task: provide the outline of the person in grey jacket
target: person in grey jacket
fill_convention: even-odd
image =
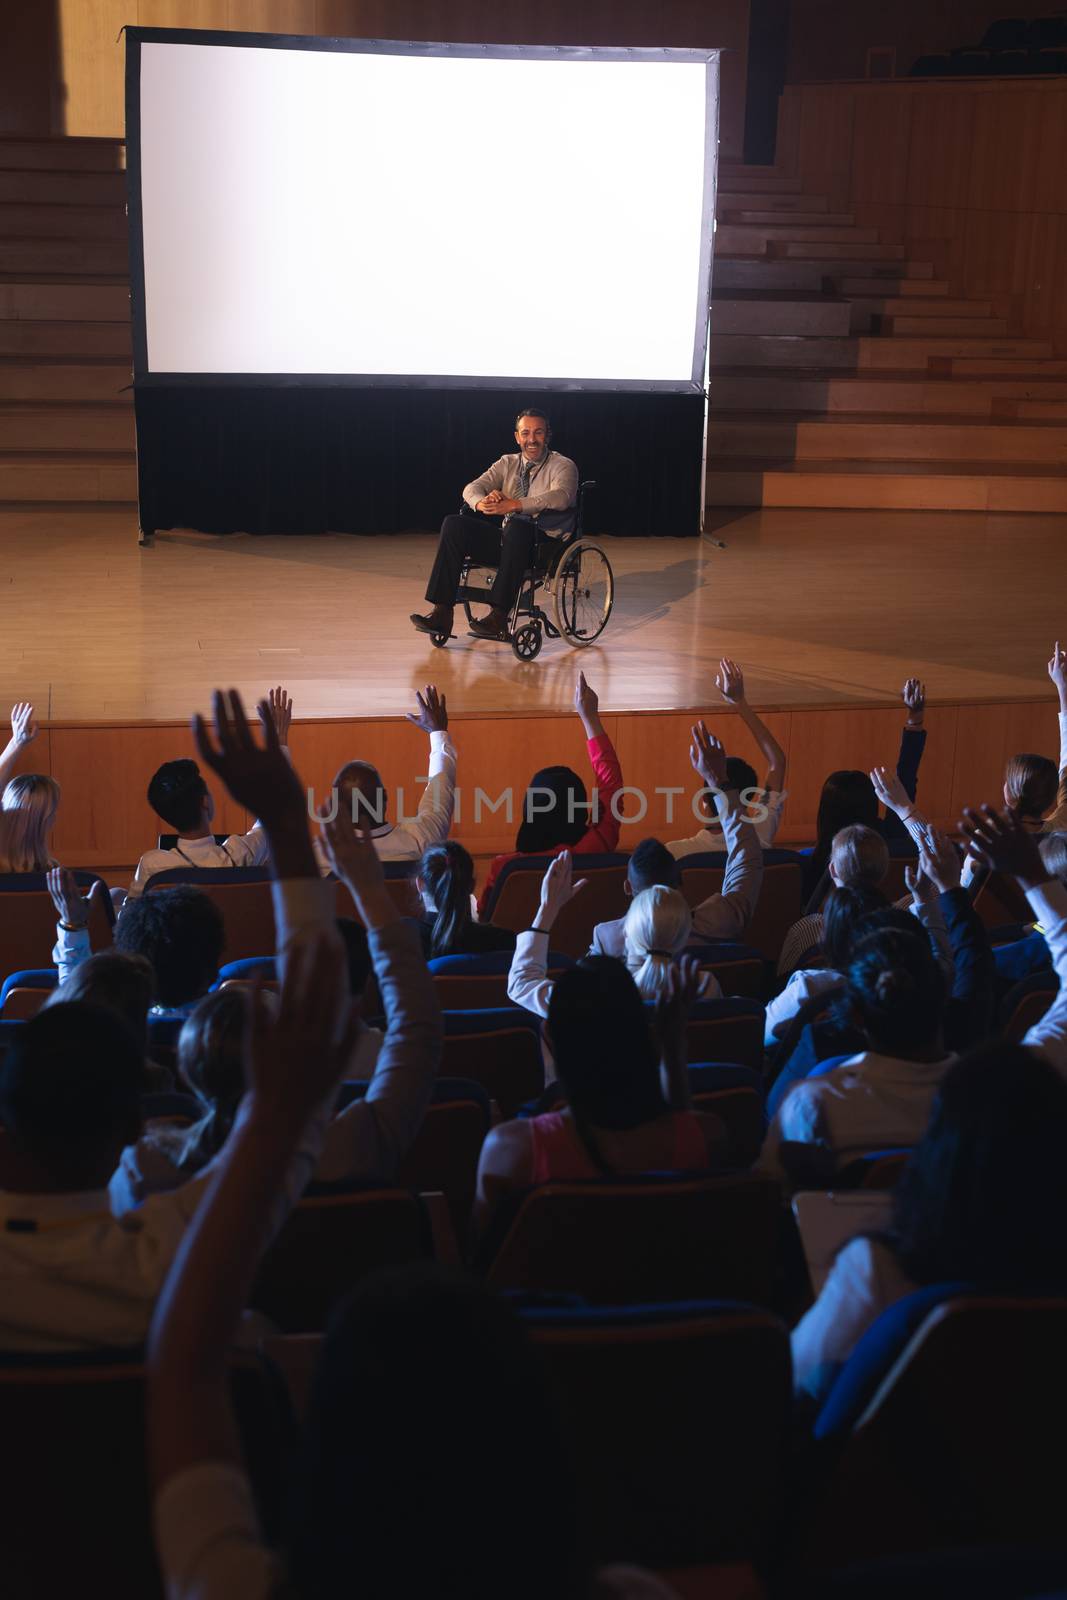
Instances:
[[[470,632],[479,639],[507,640],[507,620],[526,570],[531,564],[538,534],[554,537],[570,525],[579,487],[576,463],[550,448],[551,428],[548,416],[533,406],[520,411],[514,424],[518,453],[503,455],[463,489],[463,501],[472,514],[447,515],[441,526],[439,544],[425,597],[434,604],[430,615],[410,614],[415,629],[428,634],[450,634],[461,568],[465,557],[498,570],[490,592],[491,609],[485,618],[472,622]]]

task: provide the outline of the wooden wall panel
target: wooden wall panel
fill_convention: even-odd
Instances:
[[[154,840],[158,826],[144,798],[148,780],[160,761],[195,752],[186,725],[56,725],[46,729],[22,766],[51,771],[64,790],[53,845],[57,858],[72,866],[131,865]],[[455,717],[451,726],[458,753],[459,814],[454,832],[477,856],[512,849],[525,789],[537,766],[566,763],[591,782],[582,729],[575,716]],[[963,805],[998,799],[1006,757],[1027,749],[1056,758],[1057,734],[1054,700],[1049,698],[1009,704],[932,706],[927,711],[928,740],[920,778],[919,802],[939,823],[953,826]],[[895,763],[903,715],[897,707],[853,707],[762,712],[789,757],[782,843],[811,842],[823,780],[832,769]],[[699,786],[688,760],[689,727],[697,712],[608,714],[603,721],[619,752],[625,783],[647,795],[648,813],[639,819],[636,799],[628,796],[621,843],[627,850],[646,834],[678,839],[696,831],[691,801]],[[401,788],[407,815],[416,809],[428,748],[425,735],[401,719],[298,722],[292,734],[293,764],[319,804],[327,799],[333,774],[344,761],[359,757],[376,763],[390,792],[390,817],[397,820]],[[763,774],[756,747],[734,712],[712,705],[705,718],[730,751],[744,756]],[[244,831],[252,821],[208,778],[217,802],[217,828]],[[482,804],[480,821],[474,813],[478,788],[494,800],[511,787],[512,816]],[[684,792],[669,802],[655,787],[680,786]]]

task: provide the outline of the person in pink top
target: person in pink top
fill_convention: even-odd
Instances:
[[[575,853],[613,852],[618,847],[620,819],[612,802],[624,783],[616,751],[599,718],[598,696],[579,672],[573,704],[585,730],[588,753],[596,783],[594,801],[590,802],[582,778],[569,767],[560,765],[543,768],[532,777],[526,793],[514,851],[494,857],[478,903],[479,916],[483,916],[502,866],[520,855],[554,855],[565,849]]]
[[[632,976],[622,962],[607,956],[588,956],[554,980],[544,1031],[567,1102],[564,1109],[499,1125],[487,1137],[480,1157],[473,1224],[475,1236],[483,1236],[500,1201],[537,1184],[666,1171],[706,1170],[723,1162],[727,1136],[719,1117],[690,1110],[684,1039],[686,1016],[699,991],[700,975],[696,960],[682,957],[665,988],[653,1027]]]

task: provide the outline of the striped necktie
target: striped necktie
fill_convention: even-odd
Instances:
[[[520,457],[519,480],[519,485],[520,497],[524,498],[528,496],[529,492],[530,474],[530,466],[524,455]]]

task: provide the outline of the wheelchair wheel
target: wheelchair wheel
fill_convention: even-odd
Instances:
[[[609,559],[597,545],[580,540],[565,551],[554,575],[556,624],[561,634],[574,646],[585,647],[593,643],[603,631],[612,611],[614,596],[614,578]]]
[[[540,622],[535,620],[517,629],[512,637],[512,647],[515,655],[521,661],[533,661],[541,651],[543,638]]]
[[[445,648],[451,635],[445,633],[433,633],[430,637],[435,648]]]

